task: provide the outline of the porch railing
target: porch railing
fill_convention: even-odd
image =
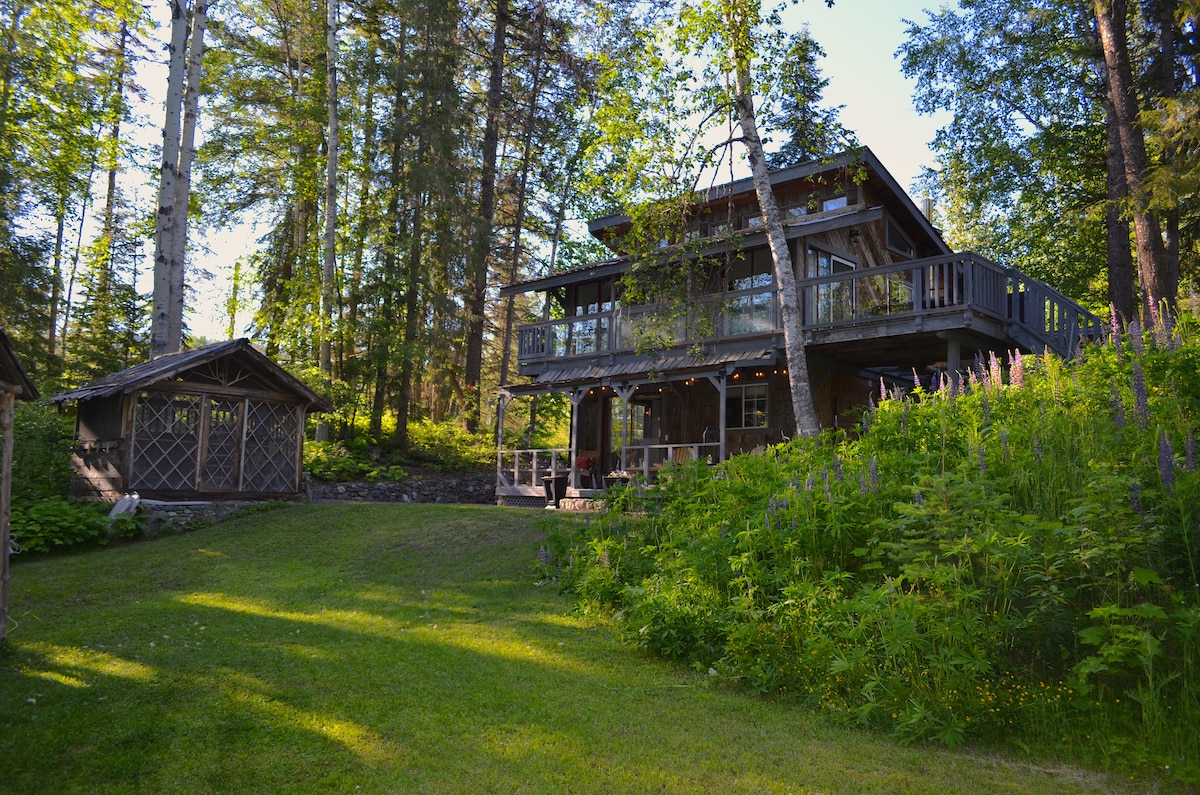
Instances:
[[[566,447],[552,449],[501,449],[497,461],[497,484],[503,486],[530,486],[541,487],[545,478],[571,474],[570,450]]]
[[[720,443],[694,443],[692,444],[663,444],[629,445],[625,447],[622,456],[622,469],[627,472],[640,474],[647,478],[655,474],[667,463],[681,464],[694,460],[704,460],[709,463],[717,463],[720,459]]]
[[[1018,271],[997,265],[975,254],[965,253],[855,270],[798,281],[798,297],[804,328],[819,330],[967,310],[1008,323],[1018,341],[1030,347],[1046,346],[1063,356],[1072,354],[1081,336],[1097,338],[1105,331],[1102,320],[1049,286]],[[661,307],[631,307],[523,326],[519,329],[519,361],[526,362],[591,355],[608,351],[633,351],[647,334],[669,335],[674,344],[713,338],[723,339],[775,332],[781,328],[777,291],[772,287],[704,296],[678,317],[663,323]]]

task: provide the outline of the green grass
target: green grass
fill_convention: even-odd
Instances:
[[[712,685],[704,678],[623,646],[609,626],[571,613],[568,600],[532,582],[533,555],[555,518],[536,512],[479,507],[350,505],[289,507],[245,516],[183,536],[14,565],[10,610],[19,623],[0,652],[0,793],[524,792],[539,793],[1107,792],[1119,789],[1100,776],[924,747],[835,727],[793,706]]]

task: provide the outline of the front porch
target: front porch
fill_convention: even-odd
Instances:
[[[534,378],[531,383],[501,387],[499,416],[514,398],[554,392],[568,395],[572,406],[570,446],[559,450],[497,449],[497,498],[503,504],[533,504],[546,501],[546,479],[565,478],[565,497],[586,499],[605,488],[604,476],[622,472],[653,482],[662,467],[698,458],[713,463],[786,439],[794,427],[776,288],[758,287],[700,298],[687,316],[672,320],[674,345],[655,355],[637,352],[647,319],[657,308],[608,306],[588,314],[527,325],[520,329],[518,360],[521,374]],[[910,383],[914,368],[932,381],[939,372],[954,377],[978,353],[1016,349],[1072,356],[1081,338],[1099,338],[1105,329],[1100,319],[1043,283],[972,254],[954,254],[799,279],[797,285],[816,409],[823,426],[851,426],[881,380]]]

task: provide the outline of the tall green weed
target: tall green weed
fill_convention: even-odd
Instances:
[[[1200,337],[1194,317],[1152,334],[1136,329],[1087,347],[1070,363],[1051,356],[978,360],[960,385],[885,391],[855,439],[832,431],[711,467],[686,465],[581,530],[574,546],[562,545],[552,566],[586,608],[612,610],[637,644],[764,693],[791,696],[844,720],[888,730],[906,741],[1000,742],[1090,762],[1159,771],[1170,778],[1200,783],[1200,778],[1200,567],[1200,477],[1195,460],[1200,402]]]

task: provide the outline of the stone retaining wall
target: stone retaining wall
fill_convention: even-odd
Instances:
[[[312,502],[378,502],[397,503],[496,504],[495,475],[491,473],[462,475],[415,475],[398,482],[348,482],[344,483],[306,482],[305,493]],[[204,521],[223,518],[242,509],[250,509],[262,503],[239,501],[185,501],[177,502],[142,500],[136,504],[135,511],[146,521],[146,537],[183,532]]]
[[[355,482],[339,483],[311,482],[308,486],[308,493],[313,502],[332,501],[466,504],[496,504],[495,484],[496,478],[494,473],[461,475],[413,475],[397,482]]]

